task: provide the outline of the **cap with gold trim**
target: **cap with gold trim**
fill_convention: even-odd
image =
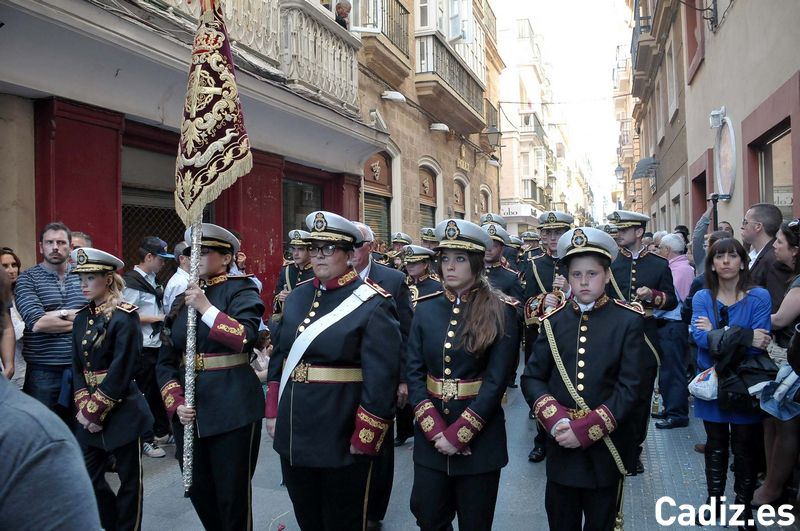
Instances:
[[[570,214],[558,211],[545,211],[538,217],[539,225],[539,230],[546,229],[570,228],[574,222],[574,217]]]
[[[124,266],[123,261],[107,252],[98,249],[86,247],[76,249],[71,252],[71,257],[76,265],[70,272],[74,274],[85,273],[106,273],[116,271]]]
[[[580,227],[570,230],[561,236],[558,241],[557,248],[558,255],[562,260],[567,257],[580,254],[591,253],[599,254],[607,257],[613,261],[619,252],[619,248],[615,240],[608,234],[602,230],[591,227]]]
[[[438,242],[437,238],[436,240],[435,228],[431,227],[424,227],[420,229],[421,238],[423,241],[434,242]]]
[[[619,229],[615,224],[611,223],[606,224],[599,227],[601,229],[608,234],[612,236],[616,235],[618,233]]]
[[[337,214],[325,211],[316,211],[311,213],[307,216],[305,221],[310,233],[309,240],[314,240],[338,243],[347,243],[353,245],[360,244],[363,240],[363,236],[357,226],[347,219]]]
[[[636,212],[623,210],[616,210],[607,216],[607,220],[614,225],[620,230],[632,227],[645,228],[650,219],[647,215]]]
[[[202,233],[201,246],[215,250],[222,253],[236,255],[240,249],[240,242],[238,238],[228,230],[218,225],[207,223],[202,223]],[[190,249],[191,247],[191,228],[187,228],[184,234],[184,239]]]
[[[484,253],[486,249],[492,245],[492,241],[488,233],[481,227],[471,222],[461,219],[445,219],[436,226],[435,231],[439,244],[435,249],[451,249]]]
[[[306,231],[298,229],[294,229],[288,233],[289,245],[296,246],[309,246],[311,234]]]
[[[405,245],[409,245],[413,243],[412,238],[408,234],[400,232],[393,233],[391,243],[395,244],[396,243]]]
[[[435,252],[427,248],[415,245],[407,245],[403,247],[403,258],[406,263],[411,263],[420,262],[426,260],[430,260],[434,258],[436,254]]]
[[[497,241],[505,245],[510,245],[511,243],[510,235],[503,227],[498,224],[494,223],[487,223],[481,227],[489,236],[492,240]]]
[[[520,249],[524,243],[522,239],[516,236],[511,235],[513,236],[510,236],[510,242],[508,245],[516,249]]]
[[[522,237],[523,242],[529,242],[540,241],[541,237],[538,231],[533,230],[529,231],[526,231],[521,234],[521,239]]]
[[[480,225],[482,226],[491,223],[499,224],[502,228],[507,229],[507,222],[503,217],[498,214],[492,213],[488,213],[480,216]]]

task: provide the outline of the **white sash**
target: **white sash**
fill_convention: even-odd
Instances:
[[[364,284],[358,288],[331,312],[327,314],[308,326],[295,340],[286,361],[281,377],[278,402],[280,400],[290,376],[309,346],[318,335],[348,315],[365,302],[376,295],[376,291],[368,285]]]

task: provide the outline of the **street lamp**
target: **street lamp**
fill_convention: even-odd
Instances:
[[[625,169],[621,165],[618,165],[614,172],[617,180],[622,181],[624,178],[625,173]]]
[[[493,150],[500,146],[500,140],[502,133],[498,130],[496,126],[492,125],[487,130],[487,140],[489,144]]]

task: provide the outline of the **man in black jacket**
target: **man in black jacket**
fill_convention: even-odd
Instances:
[[[778,230],[782,222],[782,215],[779,208],[772,204],[760,203],[752,206],[746,213],[741,226],[742,240],[750,245],[750,276],[754,284],[764,287],[769,291],[772,303],[772,312],[777,311],[785,294],[789,279],[792,275],[792,270],[775,259],[773,244]]]
[[[407,406],[408,394],[405,372],[405,348],[413,316],[410,290],[405,280],[405,275],[398,270],[376,263],[372,258],[374,234],[370,226],[357,222],[353,222],[361,232],[364,242],[355,251],[353,266],[365,282],[377,284],[381,288],[392,295],[399,315],[401,338],[401,354],[400,377],[397,388],[397,408],[399,417],[403,417],[401,411]],[[367,519],[370,528],[378,528],[385,515],[392,489],[394,465],[394,444],[384,444],[378,457],[374,462],[368,496]]]

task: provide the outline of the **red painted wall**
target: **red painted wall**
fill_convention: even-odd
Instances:
[[[37,237],[40,230],[50,221],[62,221],[73,230],[86,232],[93,237],[95,246],[118,255],[122,249],[121,200],[121,150],[124,119],[122,114],[59,99],[37,100],[35,107],[35,173]]]

